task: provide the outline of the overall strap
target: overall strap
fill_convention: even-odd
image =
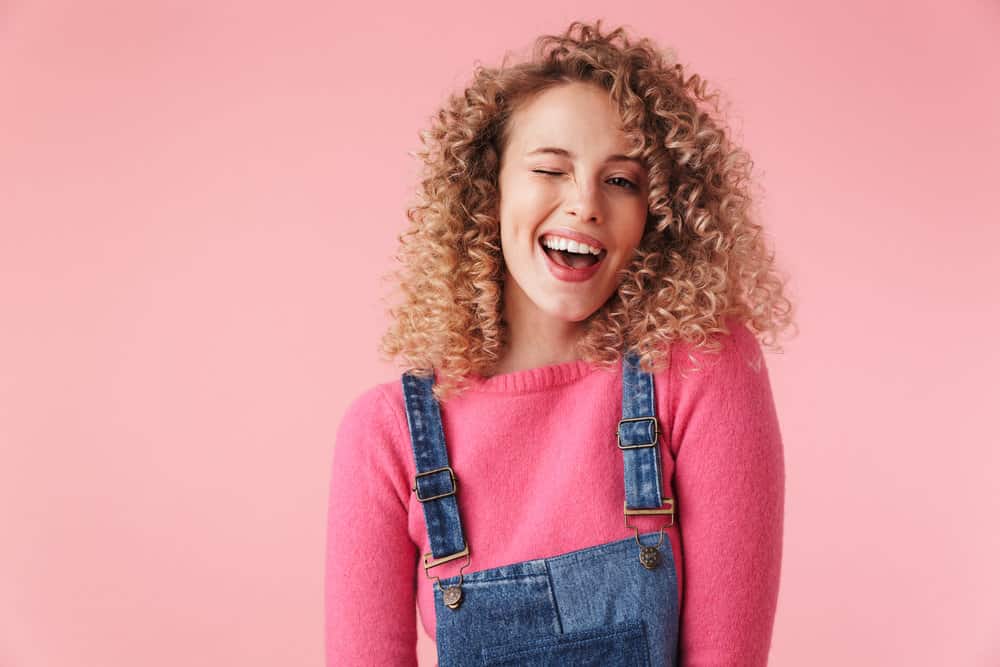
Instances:
[[[661,466],[659,450],[659,423],[657,419],[653,375],[640,369],[637,354],[631,352],[623,356],[622,391],[622,417],[617,430],[617,444],[623,455],[624,465],[625,509],[660,508],[667,499],[663,497]]]
[[[456,481],[454,470],[450,467],[438,401],[432,392],[434,377],[419,377],[408,372],[402,375],[402,386],[407,420],[415,459],[416,474],[413,489],[422,505],[432,553],[425,555],[425,569],[434,566],[427,563],[426,556],[431,555],[439,561],[450,555],[466,555],[468,551],[460,519],[456,493]]]

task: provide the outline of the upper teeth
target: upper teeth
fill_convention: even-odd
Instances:
[[[590,246],[584,243],[580,243],[574,240],[555,236],[548,236],[542,239],[543,245],[549,248],[583,254],[591,254],[596,255],[600,254],[601,250]]]

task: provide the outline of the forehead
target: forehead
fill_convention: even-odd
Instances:
[[[544,90],[519,107],[512,115],[510,121],[510,147],[521,153],[543,146],[561,146],[578,153],[590,150],[625,152],[628,146],[627,138],[622,127],[621,119],[610,98],[610,93],[596,84],[575,83],[563,84]]]

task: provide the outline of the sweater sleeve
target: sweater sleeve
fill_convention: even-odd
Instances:
[[[325,568],[325,654],[328,667],[351,667],[357,665],[416,665],[416,579],[417,548],[408,535],[408,488],[406,484],[406,469],[401,458],[399,423],[380,387],[376,386],[356,399],[346,410],[336,435],[328,505]]]
[[[684,593],[681,613],[680,664],[685,667],[767,665],[778,593],[783,533],[784,475],[783,447],[766,365],[757,339],[743,323],[729,322],[730,335],[722,340],[724,347],[717,356],[680,345],[672,354],[670,379],[673,420],[671,434],[676,463],[675,478],[684,565]],[[699,359],[701,370],[692,370],[688,352]]]

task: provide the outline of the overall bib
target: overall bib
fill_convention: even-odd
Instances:
[[[654,407],[653,377],[640,369],[634,353],[623,357],[622,417],[614,440],[624,463],[624,525],[635,530],[635,536],[553,556],[509,564],[464,575],[460,572],[470,563],[470,549],[464,537],[457,500],[456,475],[449,462],[438,403],[431,390],[435,378],[402,374],[404,402],[417,471],[413,489],[423,508],[431,551],[422,557],[426,576],[435,580],[436,642],[440,667],[519,665],[525,667],[579,665],[610,667],[672,666],[676,664],[679,625],[677,579],[669,537],[662,530],[642,534],[627,522],[631,514],[662,514],[673,525],[674,499],[663,497],[658,443],[660,430]],[[429,568],[464,557],[459,575],[443,579],[429,575]]]

